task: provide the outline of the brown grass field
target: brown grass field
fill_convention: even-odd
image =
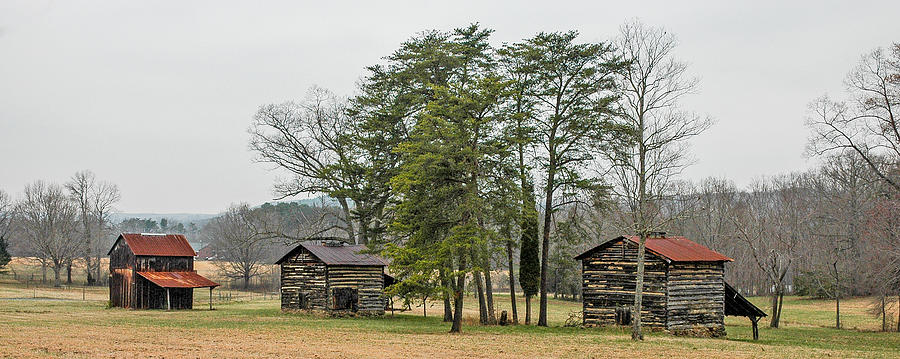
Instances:
[[[761,321],[761,341],[750,341],[749,321],[745,318],[726,318],[728,337],[724,339],[709,339],[674,337],[663,333],[651,333],[644,342],[633,343],[627,330],[621,328],[587,329],[562,327],[569,313],[580,309],[580,302],[550,300],[549,304],[550,328],[523,326],[473,326],[477,313],[475,301],[470,296],[465,304],[467,320],[462,334],[448,334],[449,325],[440,321],[441,306],[429,305],[427,318],[422,316],[421,306],[410,311],[380,318],[325,318],[313,315],[281,313],[277,299],[249,293],[233,293],[230,301],[215,296],[215,311],[207,310],[207,289],[197,290],[194,311],[143,311],[106,308],[107,288],[53,288],[13,283],[8,273],[0,276],[0,357],[68,357],[241,358],[295,357],[310,358],[474,357],[495,358],[537,357],[542,358],[698,357],[729,358],[777,357],[805,358],[826,357],[900,357],[900,334],[876,332],[881,320],[866,313],[870,300],[866,298],[847,299],[842,304],[844,325],[849,329],[833,330],[833,302],[794,298],[786,298],[782,329],[770,329]],[[498,310],[509,309],[508,296],[497,295]],[[753,299],[765,309],[763,297]]]

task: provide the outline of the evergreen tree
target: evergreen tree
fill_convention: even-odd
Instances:
[[[533,186],[530,186],[525,193],[524,200],[525,204],[522,209],[521,232],[521,244],[519,270],[519,281],[526,298],[526,311],[525,324],[531,324],[531,298],[538,293],[540,285],[540,269],[539,250],[538,227],[538,215],[534,205],[536,205],[533,193]]]

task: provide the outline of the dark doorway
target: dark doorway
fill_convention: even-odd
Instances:
[[[355,288],[334,288],[333,292],[334,294],[334,310],[350,310],[354,312],[358,310],[358,290]]]

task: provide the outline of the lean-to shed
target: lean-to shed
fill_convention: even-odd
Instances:
[[[683,334],[703,336],[725,336],[724,319],[726,312],[724,264],[732,259],[683,237],[655,234],[646,240],[645,271],[641,319],[645,326],[668,331],[674,334]],[[583,291],[583,321],[586,326],[626,325],[631,323],[636,280],[638,236],[621,236],[596,246],[575,258],[582,261]]]
[[[110,301],[113,306],[137,309],[191,309],[193,302],[193,288],[210,287],[210,301],[212,291],[218,284],[196,273],[193,267],[194,251],[184,236],[179,234],[123,233],[117,239],[108,253],[110,257],[110,276],[109,285]]]
[[[281,310],[316,310],[335,314],[354,313],[379,315],[384,314],[385,300],[382,295],[387,281],[392,279],[383,272],[388,262],[378,256],[362,253],[367,248],[362,245],[351,245],[339,240],[327,238],[303,242],[276,262],[281,266]]]

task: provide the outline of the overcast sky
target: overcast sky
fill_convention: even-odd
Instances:
[[[803,124],[807,102],[823,94],[841,95],[843,77],[863,53],[900,40],[900,1],[791,2],[781,1],[708,1],[613,2],[520,1],[490,4],[485,1],[401,2],[366,1],[361,4],[332,1],[298,2],[136,2],[18,1],[0,0],[0,188],[18,197],[25,184],[39,179],[63,182],[78,170],[91,169],[102,179],[117,183],[122,192],[121,212],[218,213],[234,201],[255,204],[271,199],[272,183],[281,174],[251,160],[247,130],[252,115],[261,104],[301,98],[312,84],[326,87],[342,95],[351,95],[365,67],[378,62],[406,39],[425,29],[445,30],[477,22],[495,30],[494,43],[514,42],[542,31],[579,30],[583,41],[602,41],[613,37],[621,23],[632,18],[673,31],[680,40],[678,54],[702,80],[700,92],[685,101],[686,108],[715,117],[717,124],[691,143],[697,163],[685,172],[686,178],[726,177],[743,186],[758,177],[807,168],[811,162],[803,154],[808,133]]]

